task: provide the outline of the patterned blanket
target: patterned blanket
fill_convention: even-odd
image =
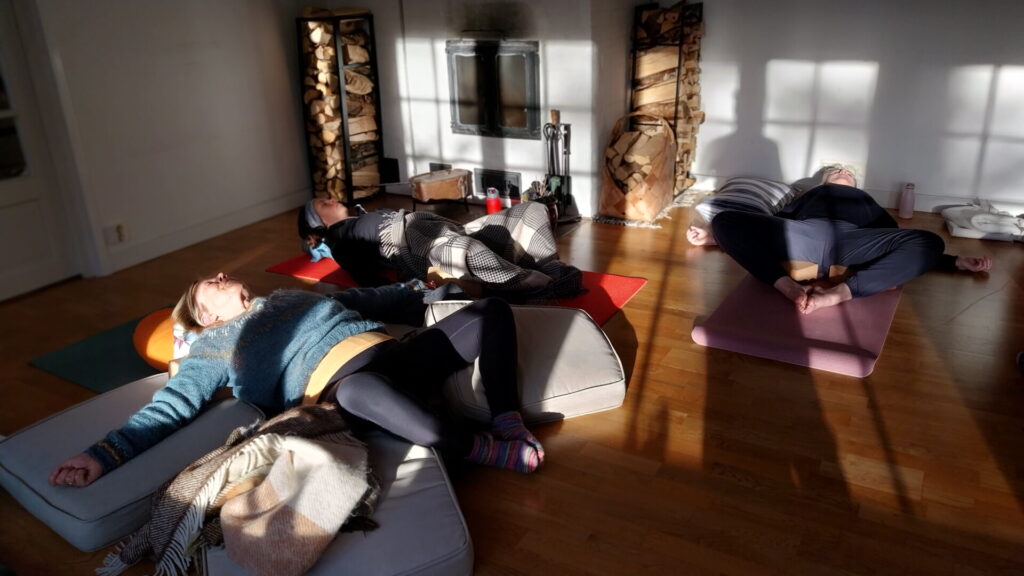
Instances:
[[[309,569],[346,521],[368,530],[376,526],[370,518],[379,493],[379,484],[369,471],[366,446],[348,433],[346,424],[334,405],[311,405],[291,409],[255,428],[241,428],[233,432],[226,445],[213,451],[188,466],[154,496],[150,521],[105,559],[104,566],[95,571],[101,576],[113,576],[146,557],[155,558],[157,576],[184,575],[202,548],[225,542],[229,557],[253,574],[298,575]]]
[[[380,229],[381,253],[398,266],[400,276],[418,277],[431,267],[439,268],[447,275],[481,284],[487,295],[498,295],[517,301],[541,301],[575,296],[582,291],[582,274],[580,269],[560,263],[546,207],[539,203],[527,202],[463,225],[428,212],[407,212],[401,209],[390,215]]]

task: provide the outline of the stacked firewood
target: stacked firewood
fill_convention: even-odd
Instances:
[[[303,100],[307,110],[307,130],[312,159],[313,195],[349,201],[345,160],[351,167],[351,199],[357,199],[372,195],[379,190],[380,184],[377,114],[373,96],[375,87],[370,66],[370,40],[359,19],[337,19],[334,12],[320,11],[312,16],[324,19],[303,21],[304,94]]]
[[[636,122],[641,116],[630,114],[620,119],[613,130],[605,155],[606,181],[603,186],[599,212],[603,215],[639,221],[653,221],[672,200],[673,194],[672,178],[674,159],[674,149],[671,132],[667,122],[661,121],[657,127]],[[610,178],[611,186],[607,182]]]
[[[692,186],[695,181],[690,172],[694,158],[698,130],[704,119],[700,98],[700,41],[704,33],[701,4],[687,4],[681,2],[669,8],[652,7],[638,10],[635,26],[635,50],[632,110],[652,117],[651,122],[656,123],[661,117],[669,122],[675,132],[677,147],[675,167],[675,195]]]
[[[606,150],[606,164],[610,173],[618,186],[628,194],[644,183],[645,178],[652,173],[654,160],[665,152],[668,143],[669,134],[665,131],[652,128],[641,128],[640,130],[623,132]]]

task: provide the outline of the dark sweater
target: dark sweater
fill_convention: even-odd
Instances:
[[[379,210],[356,217],[347,218],[335,224],[328,229],[324,241],[330,249],[334,260],[361,286],[381,286],[393,282],[381,274],[381,268],[390,266],[380,251],[380,228],[390,210]]]

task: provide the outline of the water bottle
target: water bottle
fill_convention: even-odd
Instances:
[[[909,219],[913,217],[915,198],[915,185],[912,183],[904,183],[900,197],[898,211],[898,217],[902,219]]]
[[[502,210],[502,206],[497,189],[493,187],[488,187],[486,195],[486,210],[487,214],[492,214]]]

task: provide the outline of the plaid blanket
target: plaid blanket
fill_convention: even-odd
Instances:
[[[205,547],[226,541],[230,557],[255,574],[300,574],[309,568],[348,518],[348,527],[375,528],[370,517],[380,489],[368,466],[366,445],[351,436],[335,405],[313,405],[293,408],[257,427],[235,429],[225,445],[196,460],[154,495],[150,521],[107,557],[96,573],[102,576],[115,576],[147,556],[157,561],[156,576],[185,575],[195,556]],[[268,535],[276,535],[278,540],[270,541]]]
[[[398,266],[400,276],[421,277],[428,268],[435,267],[450,276],[479,283],[487,294],[503,296],[514,300],[539,301],[575,296],[582,291],[582,274],[580,269],[560,263],[546,207],[539,203],[527,202],[463,225],[428,212],[407,212],[401,209],[389,215],[380,229],[381,253]]]

